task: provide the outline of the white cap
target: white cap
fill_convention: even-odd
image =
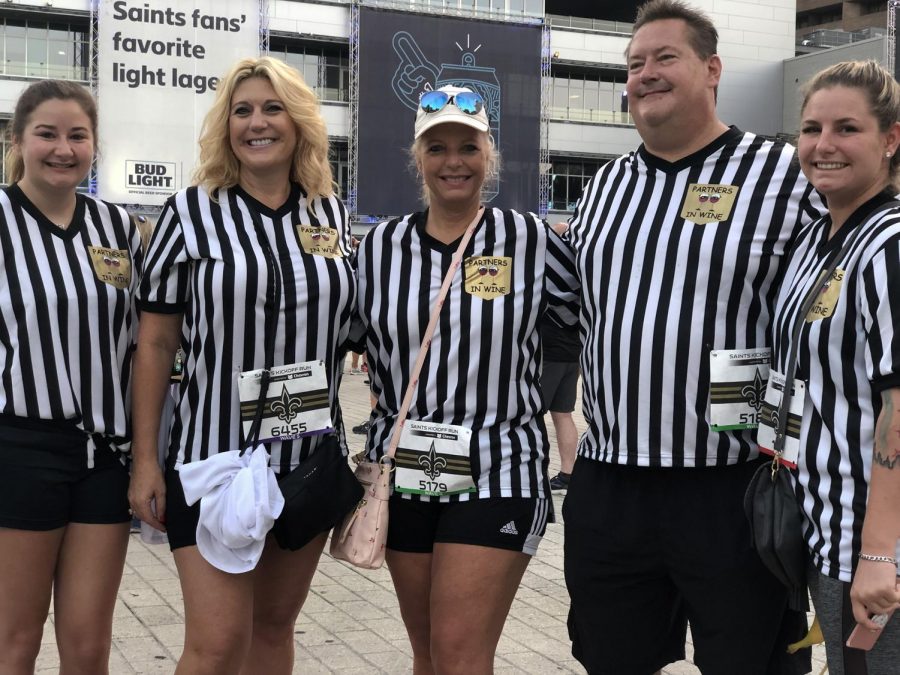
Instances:
[[[441,110],[431,113],[426,112],[419,106],[416,117],[414,138],[417,139],[429,129],[440,124],[449,123],[456,123],[463,124],[484,132],[489,131],[489,123],[486,111],[484,107],[475,115],[465,113],[456,107],[453,102],[449,102]],[[447,85],[437,89],[452,96],[464,92],[475,93],[470,89]]]

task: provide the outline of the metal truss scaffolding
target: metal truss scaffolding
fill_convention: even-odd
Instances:
[[[551,96],[551,28],[546,22],[542,28],[541,63],[541,104],[540,123],[539,178],[539,214],[543,219],[547,216],[550,193],[550,177],[549,124]]]
[[[885,64],[890,73],[895,76],[896,70],[896,13],[900,0],[889,0],[887,12],[887,27],[886,52]]]
[[[92,0],[90,12],[88,53],[88,76],[89,86],[95,100],[99,102],[99,89],[98,85],[99,71],[99,17],[98,6],[99,0]],[[97,196],[97,154],[95,153],[90,172],[88,193]]]
[[[353,0],[350,4],[349,57],[349,121],[348,144],[348,175],[346,195],[344,195],[344,202],[351,218],[357,218],[358,158],[359,106],[359,68],[360,64],[359,41],[360,17],[360,0]]]
[[[261,55],[268,55],[270,48],[269,25],[269,0],[259,0],[259,50]]]

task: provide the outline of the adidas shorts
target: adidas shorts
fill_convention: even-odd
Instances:
[[[403,552],[431,553],[435,543],[460,543],[512,550],[534,555],[546,530],[547,522],[554,522],[552,501],[544,498],[482,498],[453,502],[422,501],[402,497],[396,493],[390,500],[390,524],[387,540],[387,549]]]

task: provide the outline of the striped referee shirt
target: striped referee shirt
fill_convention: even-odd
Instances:
[[[579,444],[579,455],[604,462],[655,467],[727,465],[749,460],[758,454],[751,430],[711,431],[709,421],[710,350],[718,349],[754,349],[767,346],[771,308],[783,255],[797,226],[819,215],[809,201],[813,191],[799,171],[792,147],[731,128],[708,146],[672,164],[639,149],[605,165],[588,184],[570,222],[569,237],[575,250],[581,285],[583,408],[588,427]]]
[[[470,240],[441,312],[409,413],[409,419],[457,425],[471,430],[470,460],[477,493],[440,497],[442,501],[483,497],[547,497],[547,440],[539,382],[540,362],[540,320],[547,308],[569,325],[577,321],[577,283],[572,252],[548,226],[533,215],[488,208]],[[366,236],[358,249],[359,306],[366,327],[370,377],[377,402],[367,443],[371,458],[389,445],[394,425],[432,310],[458,242],[443,244],[425,233],[427,213],[416,213],[381,224]],[[466,287],[462,271],[491,280]]]
[[[849,251],[838,262],[836,272],[807,316],[799,336],[797,378],[806,381],[806,395],[800,434],[800,454],[796,475],[797,489],[805,516],[805,537],[817,568],[827,575],[849,583],[860,548],[872,462],[876,420],[881,411],[881,390],[900,386],[900,203],[883,193],[860,207],[830,240],[831,221],[828,215],[801,229],[787,263],[784,282],[778,295],[774,318],[774,364],[784,374],[801,305],[827,262],[840,251],[855,228],[860,229]],[[879,207],[893,203],[897,207],[888,211],[876,211]]]
[[[0,192],[0,268],[0,360],[3,364],[0,409],[4,415],[69,423],[91,435],[102,436],[118,451],[127,451],[130,443],[130,369],[136,318],[133,301],[142,262],[140,236],[124,209],[78,194],[72,222],[65,230],[50,222],[15,184]],[[94,438],[87,442],[88,466],[93,466]]]
[[[267,288],[270,283],[281,291],[275,325],[273,366],[323,359],[327,371],[332,422],[346,448],[338,397],[342,361],[339,348],[347,337],[356,287],[350,261],[350,233],[345,208],[337,197],[308,200],[300,186],[294,185],[284,206],[271,210],[238,187],[219,190],[217,203],[200,187],[187,188],[167,200],[148,248],[146,270],[139,289],[139,307],[144,311],[162,313],[184,312],[181,343],[185,353],[182,379],[170,436],[170,462],[177,466],[240,447],[239,373],[265,367],[265,319]],[[290,441],[268,443],[273,470],[294,468],[324,437],[310,436]],[[307,252],[300,239],[305,227],[337,237],[333,257]],[[275,271],[271,274],[264,247],[271,248]]]

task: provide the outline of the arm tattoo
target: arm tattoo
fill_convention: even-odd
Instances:
[[[900,407],[894,400],[892,388],[882,392],[882,409],[876,427],[876,435],[873,459],[879,465],[890,470],[900,466],[900,422],[900,417],[894,413],[900,413]],[[892,437],[896,437],[893,447],[891,441]],[[895,425],[898,428],[892,429]]]

